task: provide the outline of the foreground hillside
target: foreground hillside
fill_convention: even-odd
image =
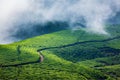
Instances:
[[[120,78],[120,30],[120,26],[118,25],[116,26],[111,26],[107,29],[110,34],[108,35],[103,35],[90,33],[86,32],[82,29],[74,31],[69,30],[65,30],[39,36],[25,40],[11,44],[7,45],[0,45],[0,79],[5,80],[13,79],[24,80],[52,80],[102,80],[119,80]]]

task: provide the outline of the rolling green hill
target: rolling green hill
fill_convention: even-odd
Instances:
[[[120,78],[120,32],[120,28],[119,24],[114,26],[109,26],[107,30],[111,34],[107,35],[95,34],[87,32],[83,29],[82,28],[78,30],[73,31],[69,30],[64,30],[40,36],[35,37],[25,40],[6,45],[0,45],[0,79],[3,80],[11,80],[9,79],[16,80],[45,80],[119,80]],[[41,59],[43,56],[43,62]]]

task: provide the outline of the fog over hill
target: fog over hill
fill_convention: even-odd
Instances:
[[[83,27],[88,31],[95,33],[102,34],[108,34],[105,29],[105,24],[110,23],[119,24],[120,16],[120,1],[118,0],[74,0],[9,0],[0,0],[0,43],[8,43],[27,38],[43,34],[60,30],[65,29],[69,27],[71,30],[74,29],[81,27]]]

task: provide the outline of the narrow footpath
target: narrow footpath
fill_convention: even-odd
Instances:
[[[118,39],[120,39],[120,36],[116,36],[118,37],[108,38],[110,39],[98,40],[93,40],[80,42],[76,42],[71,44],[61,46],[55,47],[51,47],[39,49],[38,48],[37,52],[39,55],[39,59],[36,61],[23,63],[16,64],[10,65],[0,65],[0,67],[18,67],[19,66],[31,64],[40,63],[44,61],[44,56],[42,55],[42,51],[52,49],[57,49],[64,48],[77,45],[82,44],[91,43],[98,42],[103,43],[101,42],[106,42]]]

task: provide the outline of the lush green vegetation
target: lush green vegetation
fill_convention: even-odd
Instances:
[[[38,60],[39,57],[37,51],[36,53],[36,49],[32,48],[20,47],[20,53],[18,47],[19,46],[14,46],[4,45],[0,45],[0,65],[8,65],[22,63],[30,62],[36,60]]]
[[[84,29],[76,30],[77,31],[65,30],[61,31],[43,35],[32,38],[18,42],[12,44],[6,45],[0,45],[0,79],[5,80],[11,80],[9,79],[16,80],[14,79],[23,80],[51,80],[113,80],[120,79],[120,38],[112,39],[114,40],[102,41],[104,40],[118,36],[120,36],[120,27],[115,25],[116,26],[112,26],[107,29],[110,34],[110,35],[99,35],[91,33],[91,34],[87,32],[86,33]],[[44,61],[40,63],[33,63],[39,60],[39,55],[37,51],[39,49],[48,48],[51,47],[57,47],[55,48],[48,49],[41,51],[41,53],[44,57]],[[24,63],[28,63],[30,62],[34,62],[26,65],[10,66],[8,65],[15,65]],[[68,45],[70,44],[74,44],[74,45],[69,46],[65,47],[59,47],[61,46]],[[77,43],[75,42],[85,42],[83,43],[75,44],[73,43]]]

